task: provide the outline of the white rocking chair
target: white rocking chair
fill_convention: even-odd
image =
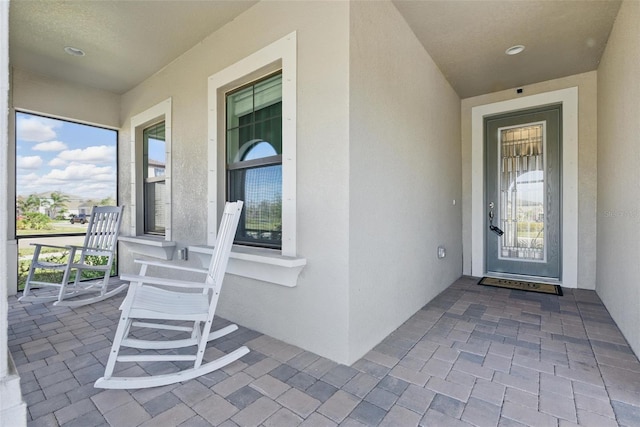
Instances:
[[[106,299],[124,290],[129,285],[125,284],[119,284],[113,289],[109,290],[109,282],[117,244],[117,240],[122,219],[123,206],[100,206],[93,208],[84,241],[83,246],[58,246],[34,243],[35,250],[23,293],[19,301],[35,301],[39,302],[56,301],[53,305],[59,305],[75,307],[89,304]],[[42,253],[42,248],[51,248],[68,253],[67,261],[63,263],[49,261],[46,255]],[[60,282],[54,282],[38,279],[36,270],[47,270],[51,273],[56,271],[62,273],[62,278]],[[82,280],[84,271],[96,271],[102,277],[92,280]],[[96,266],[94,257],[106,257],[106,263]],[[75,277],[70,284],[70,276],[75,270]],[[38,291],[34,292],[33,287],[41,287]],[[56,289],[43,289],[47,287]]]
[[[247,354],[249,350],[245,345],[215,360],[203,364],[203,359],[208,342],[226,335],[239,328],[233,324],[211,333],[212,323],[242,207],[242,200],[226,204],[208,270],[184,267],[168,263],[148,261],[136,261],[142,264],[140,275],[123,275],[122,279],[130,281],[129,291],[120,308],[122,312],[106,366],[104,376],[94,383],[95,388],[118,389],[134,389],[161,386],[189,380],[210,373],[227,365]],[[135,377],[113,377],[115,362],[167,362],[189,361],[189,367],[174,373]],[[201,282],[191,282],[146,276],[148,265],[179,270],[206,273],[206,278]],[[130,337],[131,327],[151,328],[158,330],[181,331],[190,334],[190,339],[146,340]],[[119,355],[122,346],[143,350],[134,355]],[[171,350],[170,354],[161,354],[144,350]],[[175,350],[187,347],[196,347],[189,353]],[[185,321],[194,323],[185,325]]]

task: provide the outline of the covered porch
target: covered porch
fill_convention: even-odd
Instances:
[[[3,111],[0,162],[6,178],[0,201],[9,215],[0,216],[0,294],[16,293],[15,179],[17,174],[14,114],[23,110],[118,130],[118,203],[129,207],[123,235],[136,243],[160,248],[166,259],[194,246],[209,245],[225,195],[221,104],[227,91],[280,68],[286,77],[283,96],[291,114],[284,120],[282,249],[259,248],[258,253],[235,252],[235,259],[250,265],[229,274],[219,315],[247,327],[209,350],[213,354],[244,343],[253,351],[226,369],[177,386],[141,391],[100,391],[92,383],[103,372],[122,297],[76,310],[16,302],[14,295],[0,305],[0,387],[0,416],[24,424],[13,415],[26,409],[30,425],[450,425],[640,425],[640,368],[638,363],[640,311],[637,166],[638,86],[640,2],[612,0],[611,20],[592,67],[525,80],[516,70],[480,73],[476,65],[454,67],[469,78],[483,75],[487,88],[473,93],[456,87],[436,57],[437,48],[424,46],[410,22],[415,15],[401,5],[436,5],[441,2],[261,1],[185,46],[172,61],[119,88],[96,86],[68,71],[63,78],[20,65],[2,54],[2,105]],[[565,296],[559,298],[479,287],[469,275],[481,275],[486,264],[478,257],[474,205],[478,184],[473,109],[569,89],[580,93],[571,120],[576,125],[569,168],[574,184],[565,194],[570,197],[570,257],[563,257]],[[165,236],[147,236],[140,228],[145,208],[141,202],[143,128],[160,119],[172,132],[167,145],[167,226]],[[155,40],[139,49],[123,41],[110,51],[134,54],[127,64],[144,64],[150,47],[164,45]],[[466,45],[498,30],[498,24],[475,34],[457,23],[461,11],[453,10],[454,28]],[[120,246],[120,273],[135,271],[135,250],[124,241]],[[108,38],[60,8],[60,20],[100,36],[100,47]],[[284,265],[286,271],[296,270],[296,282],[279,280],[271,267]],[[165,364],[130,368],[158,372],[175,368]],[[492,44],[501,65],[505,47],[502,40]],[[556,69],[550,56],[542,54],[541,68]],[[581,21],[572,14],[554,14],[570,17],[571,25],[554,25],[564,30]],[[0,6],[0,20],[8,23],[9,5]],[[130,19],[117,4],[118,23]],[[595,47],[595,39],[581,39],[581,45]],[[20,379],[12,370],[11,357],[19,367]],[[9,47],[9,35],[3,33],[0,44]],[[45,28],[49,26],[14,25],[10,28]],[[14,405],[6,396],[25,398]],[[166,22],[143,17],[136,22]],[[37,3],[15,1],[11,7]],[[118,55],[104,55],[110,65]],[[45,12],[46,23],[58,22]],[[597,2],[581,2],[580,10]],[[470,9],[465,16],[478,20]]]

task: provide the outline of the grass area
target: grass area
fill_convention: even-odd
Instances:
[[[43,235],[54,234],[58,234],[75,233],[84,234],[86,233],[87,225],[73,225],[66,221],[57,221],[51,223],[51,228],[44,230],[17,230],[17,235],[20,236]]]

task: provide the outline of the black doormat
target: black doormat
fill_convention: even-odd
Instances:
[[[531,282],[516,280],[499,278],[483,277],[478,284],[481,285],[497,287],[518,290],[542,293],[551,294],[561,296],[563,295],[562,288],[558,285],[535,282]]]

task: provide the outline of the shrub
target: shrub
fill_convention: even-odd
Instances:
[[[27,212],[23,220],[25,224],[25,229],[36,230],[45,230],[51,228],[51,219],[47,215],[37,212]]]

